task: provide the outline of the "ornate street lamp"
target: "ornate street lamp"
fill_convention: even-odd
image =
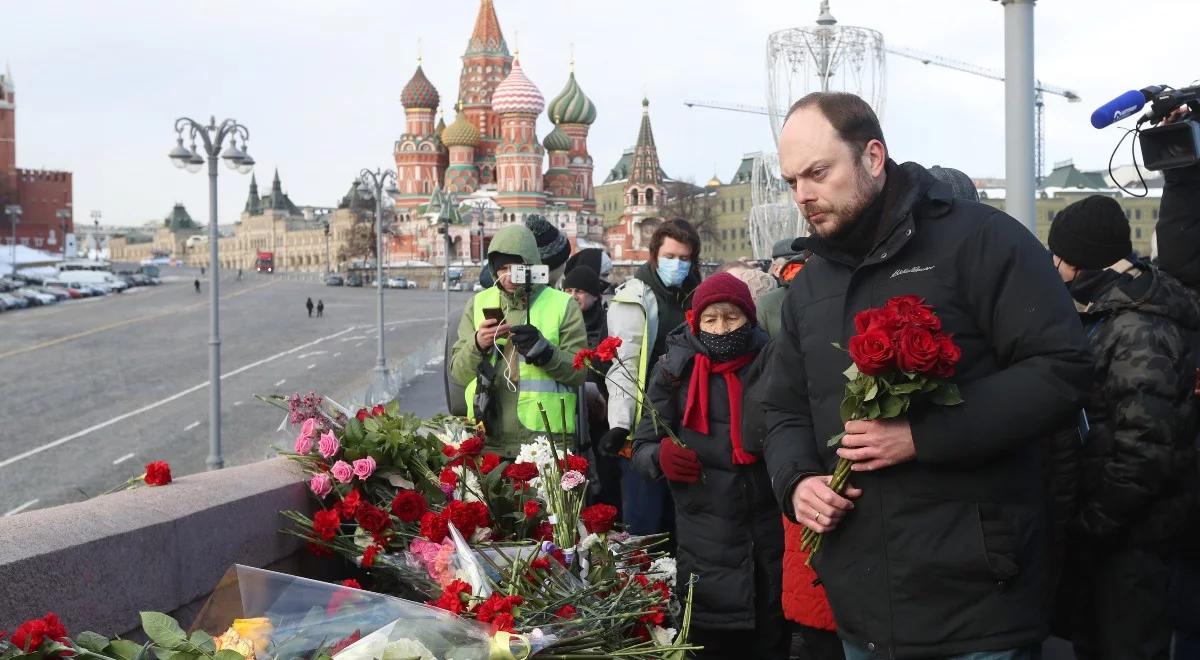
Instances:
[[[368,406],[390,402],[394,397],[395,390],[391,376],[386,365],[386,356],[384,346],[384,289],[382,255],[382,227],[383,197],[386,193],[389,198],[398,192],[396,188],[396,175],[393,170],[363,169],[360,174],[357,192],[363,200],[369,199],[373,196],[375,203],[377,317],[377,357],[372,384],[368,388],[365,402]]]

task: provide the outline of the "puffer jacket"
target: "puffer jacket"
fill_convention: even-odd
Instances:
[[[693,623],[698,629],[752,630],[765,612],[780,610],[782,537],[781,518],[763,461],[748,465],[733,465],[730,432],[731,414],[724,377],[716,374],[709,376],[709,432],[706,436],[682,426],[695,355],[706,350],[685,325],[668,335],[667,352],[654,368],[648,400],[688,447],[697,453],[702,466],[702,480],[696,483],[668,482],[675,505],[678,572],[680,585],[693,573],[699,578],[695,585]],[[664,478],[659,465],[661,434],[648,414],[634,435],[633,467],[650,479]],[[760,329],[755,335],[751,350],[760,350],[767,337]],[[743,383],[749,364],[737,372]]]

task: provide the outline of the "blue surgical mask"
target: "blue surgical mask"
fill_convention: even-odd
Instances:
[[[690,262],[676,258],[659,258],[657,261],[657,274],[665,286],[670,287],[677,287],[681,285],[687,277],[690,271]]]

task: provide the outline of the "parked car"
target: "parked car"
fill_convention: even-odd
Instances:
[[[352,287],[363,287],[363,280],[361,276],[356,274],[352,274],[346,278],[345,286]]]
[[[0,293],[0,299],[9,310],[16,309],[23,309],[29,306],[28,302],[25,298],[14,295],[11,293]]]
[[[324,281],[327,286],[344,286],[344,281],[341,275],[335,274],[329,274]]]
[[[57,302],[57,298],[49,294],[41,293],[34,289],[26,287],[25,288],[17,289],[14,293],[19,296],[26,298],[31,306],[37,306],[53,304]]]
[[[408,280],[404,277],[392,277],[387,279],[386,283],[388,288],[408,289]]]
[[[56,300],[61,301],[70,299],[69,295],[64,289],[47,286],[36,289],[38,292],[53,296]]]

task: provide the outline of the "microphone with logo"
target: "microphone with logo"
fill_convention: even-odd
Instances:
[[[1150,109],[1138,119],[1133,131],[1141,145],[1143,164],[1147,169],[1157,171],[1189,166],[1200,161],[1200,121],[1196,120],[1200,112],[1200,85],[1176,89],[1166,85],[1159,85],[1126,92],[1095,110],[1091,116],[1091,124],[1099,130],[1136,114],[1149,103]],[[1179,108],[1187,108],[1181,117],[1171,117]],[[1142,130],[1142,124],[1149,124],[1154,127]]]
[[[1102,129],[1137,113],[1151,100],[1164,90],[1167,86],[1151,86],[1138,90],[1131,90],[1124,93],[1096,109],[1091,116],[1091,125],[1097,129]]]

